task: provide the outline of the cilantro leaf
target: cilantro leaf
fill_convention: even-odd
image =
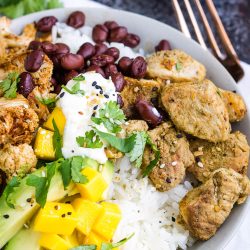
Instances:
[[[68,88],[64,85],[61,86],[64,90],[73,95],[76,94],[78,94],[85,95],[85,94],[84,90],[81,90],[80,87],[80,83],[81,85],[80,81],[76,81],[78,82],[74,84],[71,88],[71,89]]]
[[[180,71],[182,69],[183,65],[179,62],[178,61],[175,65],[177,71]]]
[[[17,85],[20,80],[19,75],[17,72],[12,72],[8,74],[8,75],[4,80],[0,82],[0,89],[2,90],[3,94],[3,96],[9,99],[11,99],[16,98],[17,94]]]
[[[117,133],[121,131],[121,126],[120,126],[125,120],[125,116],[122,110],[120,109],[118,104],[114,101],[110,101],[108,102],[107,102],[104,108],[99,110],[99,117],[92,117],[92,121],[95,123],[99,125],[102,123],[106,127],[108,131],[113,133]]]
[[[132,234],[128,237],[123,239],[116,243],[102,243],[101,246],[101,250],[110,250],[116,248],[117,248],[123,245],[128,241],[134,236],[134,233]]]
[[[59,130],[54,119],[53,118],[52,123],[54,128],[53,141],[53,146],[55,150],[55,155],[57,159],[61,158],[63,157],[62,152],[62,138],[60,134]]]
[[[13,203],[9,200],[9,196],[14,190],[16,186],[17,188],[20,184],[20,181],[19,180],[15,175],[8,183],[4,190],[3,195],[5,198],[7,205],[12,208],[15,208]]]
[[[79,75],[75,77],[72,79],[75,81],[84,81],[85,79],[86,78],[82,75]]]
[[[77,137],[76,140],[78,144],[80,147],[89,148],[100,148],[104,145],[103,144],[100,139],[100,137],[93,131],[95,130],[90,130],[85,133],[85,137],[80,137],[82,136]]]
[[[71,175],[73,182],[78,183],[84,184],[88,182],[88,181],[87,177],[82,174],[81,171],[83,168],[84,159],[82,157],[78,156],[74,156],[73,158],[72,156],[71,167]]]
[[[70,183],[71,181],[71,163],[72,159],[67,159],[65,160],[61,163],[61,164],[59,168],[59,170],[61,173],[62,178],[64,186],[65,191],[66,189]]]
[[[53,107],[54,109],[55,105],[59,98],[58,97],[48,98],[42,98],[36,97],[37,100],[41,103],[47,106],[52,109]]]
[[[68,249],[70,250],[96,250],[97,248],[97,246],[95,245],[81,245],[83,246],[79,246],[72,248]]]
[[[49,189],[51,181],[55,173],[59,161],[55,161],[57,162],[53,162],[46,164],[46,175],[44,178],[43,176],[41,177],[34,174],[30,174],[27,179],[26,182],[27,185],[35,187],[36,193],[35,191],[36,202],[43,208],[46,202]]]

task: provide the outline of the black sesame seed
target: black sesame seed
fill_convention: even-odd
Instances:
[[[64,202],[67,204],[68,204],[72,203],[69,201]]]
[[[26,200],[27,202],[31,202],[32,198],[27,198]]]
[[[71,212],[66,213],[69,215],[70,215],[73,213]]]
[[[200,157],[196,156],[198,157],[195,157],[195,160],[198,164],[198,162],[202,162],[201,161]]]
[[[99,105],[97,105],[92,108],[95,110],[97,110],[98,106]]]
[[[9,216],[10,215],[6,214],[2,216],[6,219],[10,218],[9,217]]]
[[[61,217],[63,218],[67,215],[64,214],[62,214]]]
[[[102,87],[98,85],[96,85],[95,88],[98,89],[102,90]]]
[[[162,223],[162,221],[159,221],[159,223]]]
[[[109,95],[105,94],[104,93],[104,97],[108,99],[109,97]]]
[[[92,113],[92,117],[95,117],[96,113],[94,113],[96,112]]]
[[[99,94],[96,94],[96,96],[99,96]]]
[[[172,216],[172,221],[175,222],[177,220],[173,217]]]
[[[57,205],[55,205],[54,208],[55,210],[59,210],[59,206]]]
[[[167,176],[166,181],[167,183],[171,183],[171,179],[168,177]]]
[[[74,153],[74,150],[71,150],[72,153]]]
[[[65,92],[63,92],[59,95],[60,99],[61,97],[62,99],[65,94]]]
[[[99,93],[102,95],[103,93],[103,91],[101,89]]]
[[[115,96],[115,94],[112,95]]]
[[[234,93],[238,92],[236,90],[232,90],[233,94]]]
[[[176,137],[178,138],[182,138],[184,136],[181,134],[177,134]]]
[[[97,84],[97,82],[95,80],[92,84],[92,86],[96,86]]]

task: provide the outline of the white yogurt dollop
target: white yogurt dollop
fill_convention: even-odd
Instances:
[[[93,72],[88,72],[80,75],[85,76],[85,80],[80,82],[80,89],[86,93],[84,95],[80,94],[71,94],[64,90],[62,90],[59,96],[62,96],[57,103],[58,106],[61,107],[64,114],[66,118],[66,123],[64,131],[63,140],[63,144],[62,153],[65,158],[69,158],[73,156],[85,156],[93,159],[97,161],[102,164],[108,160],[104,151],[104,147],[100,148],[84,148],[79,146],[76,141],[76,137],[85,135],[85,132],[91,130],[94,124],[91,120],[92,115],[100,109],[104,108],[105,104],[110,101],[117,101],[117,94],[115,90],[115,87],[111,79],[107,79],[103,78],[100,74]],[[67,83],[66,87],[70,89],[77,83],[75,80],[71,80]],[[101,131],[108,132],[104,127],[98,127]]]

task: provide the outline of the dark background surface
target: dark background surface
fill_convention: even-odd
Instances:
[[[213,0],[216,6],[220,16],[232,42],[241,60],[250,63],[250,0]],[[179,29],[176,19],[174,11],[172,5],[171,0],[94,0],[107,5],[114,8],[126,10],[142,14],[153,18],[163,22]],[[184,4],[184,0],[178,0],[183,10],[185,10]],[[195,12],[197,17],[198,17],[195,6],[192,0],[189,1],[194,7]],[[201,0],[205,9],[206,12],[204,1],[205,0]]]

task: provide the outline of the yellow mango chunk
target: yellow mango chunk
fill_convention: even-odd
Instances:
[[[71,204],[67,204],[55,202],[47,202],[44,208],[40,209],[40,210],[37,215],[34,222],[34,230],[37,231],[45,233],[59,234],[64,235],[71,235],[73,232],[76,226],[77,222],[77,218],[74,210],[72,205]]]
[[[75,199],[72,204],[75,210],[78,220],[76,228],[82,233],[87,236],[90,232],[94,223],[101,212],[102,211],[102,207],[100,204],[79,198],[77,199]]]
[[[52,124],[53,119],[54,119],[57,126],[61,135],[63,135],[64,131],[65,123],[66,123],[66,119],[63,113],[61,108],[59,107],[55,107],[51,114],[49,115],[48,119],[44,124],[43,126],[47,129],[53,131],[54,131],[53,122]]]
[[[108,185],[107,183],[102,176],[98,171],[90,167],[86,167],[82,170],[82,174],[86,176],[88,178],[88,182],[84,184],[76,184],[79,191],[82,197],[83,198],[92,201],[96,201],[94,202],[100,201],[105,190],[107,189]]]
[[[116,204],[108,202],[102,202],[101,205],[103,209],[102,208],[102,212],[100,215],[97,219],[94,225],[92,230],[99,235],[106,239],[106,243],[108,240],[108,242],[112,239],[114,234],[121,219],[121,212],[119,206]]]
[[[101,246],[102,243],[107,241],[102,237],[93,232],[89,232],[91,233],[86,237],[85,238],[83,243],[85,244],[83,245],[92,245],[92,244],[97,246],[97,250],[100,250]]]
[[[72,245],[68,242],[59,236],[55,234],[42,234],[42,235],[39,241],[40,246],[50,250],[67,250],[73,247],[73,245]]]
[[[80,245],[77,239],[76,232],[72,232],[74,233],[71,235],[62,235],[61,237],[73,247],[79,246]]]
[[[39,128],[36,137],[34,147],[34,152],[37,157],[37,158],[47,160],[54,160],[55,158],[55,151],[53,145],[53,135],[54,133],[48,130],[41,128]]]

